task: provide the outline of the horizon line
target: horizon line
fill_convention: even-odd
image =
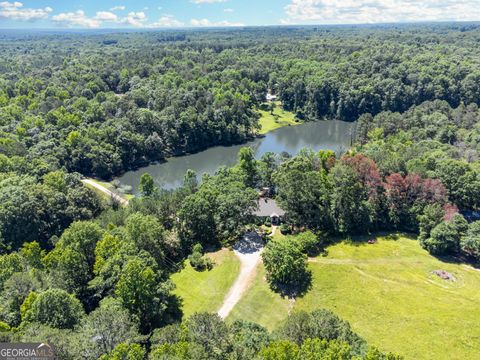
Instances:
[[[341,27],[348,26],[367,26],[390,25],[410,25],[433,24],[446,24],[450,23],[455,24],[476,23],[480,23],[480,19],[478,20],[432,20],[410,21],[386,22],[356,23],[326,23],[322,24],[318,23],[304,24],[306,23],[290,24],[242,25],[230,26],[192,26],[170,27],[155,27],[157,28],[141,27],[136,28],[128,27],[114,27],[110,28],[106,27],[93,28],[83,27],[14,27],[0,28],[0,31],[9,30],[22,30],[27,31],[31,30],[40,31],[100,31],[104,30],[113,31],[131,31],[186,30],[217,29],[231,29],[254,28],[277,27],[333,27],[337,26]]]

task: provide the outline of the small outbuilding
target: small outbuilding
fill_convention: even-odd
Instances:
[[[284,210],[280,208],[275,200],[268,198],[260,198],[258,201],[258,209],[252,214],[260,218],[265,218],[270,217],[272,225],[277,225],[281,223],[285,214]]]
[[[267,102],[272,102],[277,100],[277,95],[271,94],[272,93],[267,93],[266,98]]]

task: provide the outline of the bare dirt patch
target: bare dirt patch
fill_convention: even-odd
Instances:
[[[452,281],[454,282],[456,281],[456,277],[452,274],[444,270],[433,270],[432,273],[433,274],[439,277],[444,280],[448,281]]]

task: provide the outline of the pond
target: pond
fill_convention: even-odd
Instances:
[[[267,152],[281,153],[286,152],[294,156],[303,148],[310,148],[316,151],[329,149],[340,153],[346,151],[350,145],[354,123],[333,120],[323,121],[310,122],[295,126],[287,126],[268,133],[265,136],[240,145],[212,147],[204,151],[193,154],[171,158],[162,163],[158,163],[132,171],[127,172],[117,179],[123,184],[132,186],[135,192],[138,190],[141,174],[148,173],[153,176],[157,185],[166,189],[178,188],[182,184],[184,175],[188,169],[194,170],[200,179],[202,174],[206,173],[213,174],[221,166],[231,166],[235,165],[240,147],[251,146],[254,150],[258,159]]]

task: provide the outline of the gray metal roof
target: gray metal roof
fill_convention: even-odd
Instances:
[[[269,217],[273,215],[278,216],[283,216],[285,215],[285,211],[278,206],[275,200],[267,198],[260,198],[258,201],[258,209],[254,213],[255,216],[264,217]]]

